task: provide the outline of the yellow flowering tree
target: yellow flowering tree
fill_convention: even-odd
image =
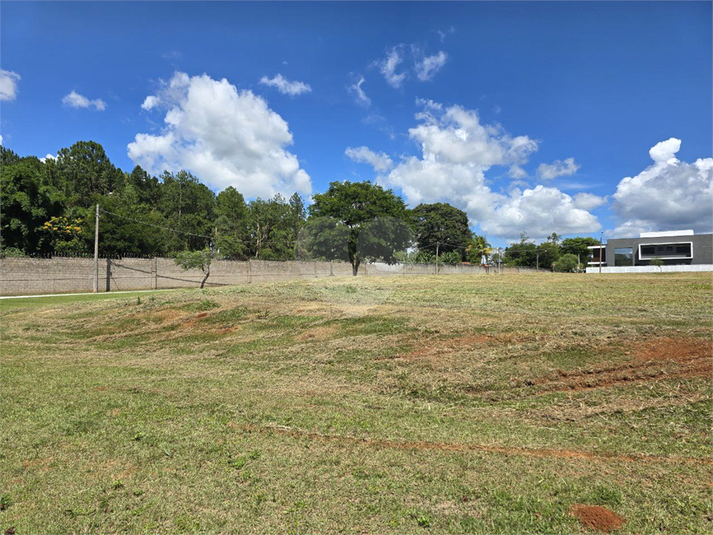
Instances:
[[[54,252],[61,254],[82,254],[87,252],[86,240],[84,236],[85,227],[83,218],[79,218],[70,219],[64,216],[53,217],[43,225],[42,230],[51,236]]]

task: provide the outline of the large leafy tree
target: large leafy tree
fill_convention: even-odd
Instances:
[[[435,203],[433,204],[420,204],[412,211],[416,239],[420,251],[427,251],[433,255],[449,252],[458,252],[464,258],[467,246],[472,234],[469,228],[468,218],[466,213],[446,203]]]
[[[599,245],[600,241],[595,238],[591,237],[575,237],[562,240],[561,246],[562,254],[571,254],[576,256],[579,255],[580,260],[583,264],[587,263],[592,253],[588,246],[592,246]]]
[[[12,158],[13,153],[3,151],[3,163],[0,173],[0,211],[2,215],[0,230],[2,249],[15,248],[27,254],[51,252],[53,237],[45,229],[44,224],[52,218],[62,214],[64,200],[61,194],[53,187],[43,183],[43,165],[36,157],[20,158]]]
[[[557,235],[553,233],[546,241],[537,246],[536,253],[536,264],[541,268],[551,269],[553,266],[561,256],[561,248],[559,244],[559,240]]]
[[[533,241],[523,232],[520,237],[520,241],[512,244],[508,247],[506,249],[503,256],[504,264],[509,265],[523,267],[535,267],[537,262],[537,247]]]
[[[309,210],[312,229],[318,228],[323,234],[317,239],[307,239],[315,249],[311,252],[317,256],[326,257],[337,251],[345,251],[355,277],[363,260],[379,259],[390,263],[395,261],[397,253],[404,250],[409,244],[411,239],[410,227],[407,222],[409,216],[403,200],[392,192],[369,182],[344,182],[331,182],[329,188],[325,193],[314,195],[313,202]],[[322,218],[328,220],[320,224],[313,221]]]
[[[128,185],[120,191],[97,199],[101,208],[99,234],[100,234],[99,247],[100,254],[108,256],[133,255],[160,256],[168,252],[168,240],[172,238],[171,233],[164,230],[167,226],[166,218],[158,209],[146,203],[141,202],[136,188],[132,185]],[[87,230],[86,235],[91,247],[94,235],[94,211],[89,209],[85,217]]]

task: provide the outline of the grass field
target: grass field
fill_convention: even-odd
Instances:
[[[578,505],[603,506],[625,519],[619,533],[709,533],[713,529],[711,308],[713,291],[710,274],[460,276],[328,279],[134,296],[13,300],[2,303],[1,406],[1,530],[14,526],[17,533],[336,533],[580,533],[588,530],[572,513]]]

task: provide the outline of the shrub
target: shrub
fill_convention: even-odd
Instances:
[[[554,266],[555,271],[560,272],[573,272],[577,270],[578,266],[577,256],[573,254],[565,254],[558,259]]]

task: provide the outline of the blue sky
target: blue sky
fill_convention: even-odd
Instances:
[[[525,232],[540,240],[554,231],[564,235],[631,236],[641,231],[686,228],[709,232],[713,224],[711,2],[534,2],[381,3],[3,2],[1,8],[0,130],[3,145],[21,154],[51,155],[81,139],[101,142],[114,163],[128,171],[137,163],[154,172],[187,168],[217,191],[232,184],[247,197],[323,192],[333,180],[373,180],[396,190],[413,206],[421,202],[449,202],[468,212],[474,229],[501,245]]]

